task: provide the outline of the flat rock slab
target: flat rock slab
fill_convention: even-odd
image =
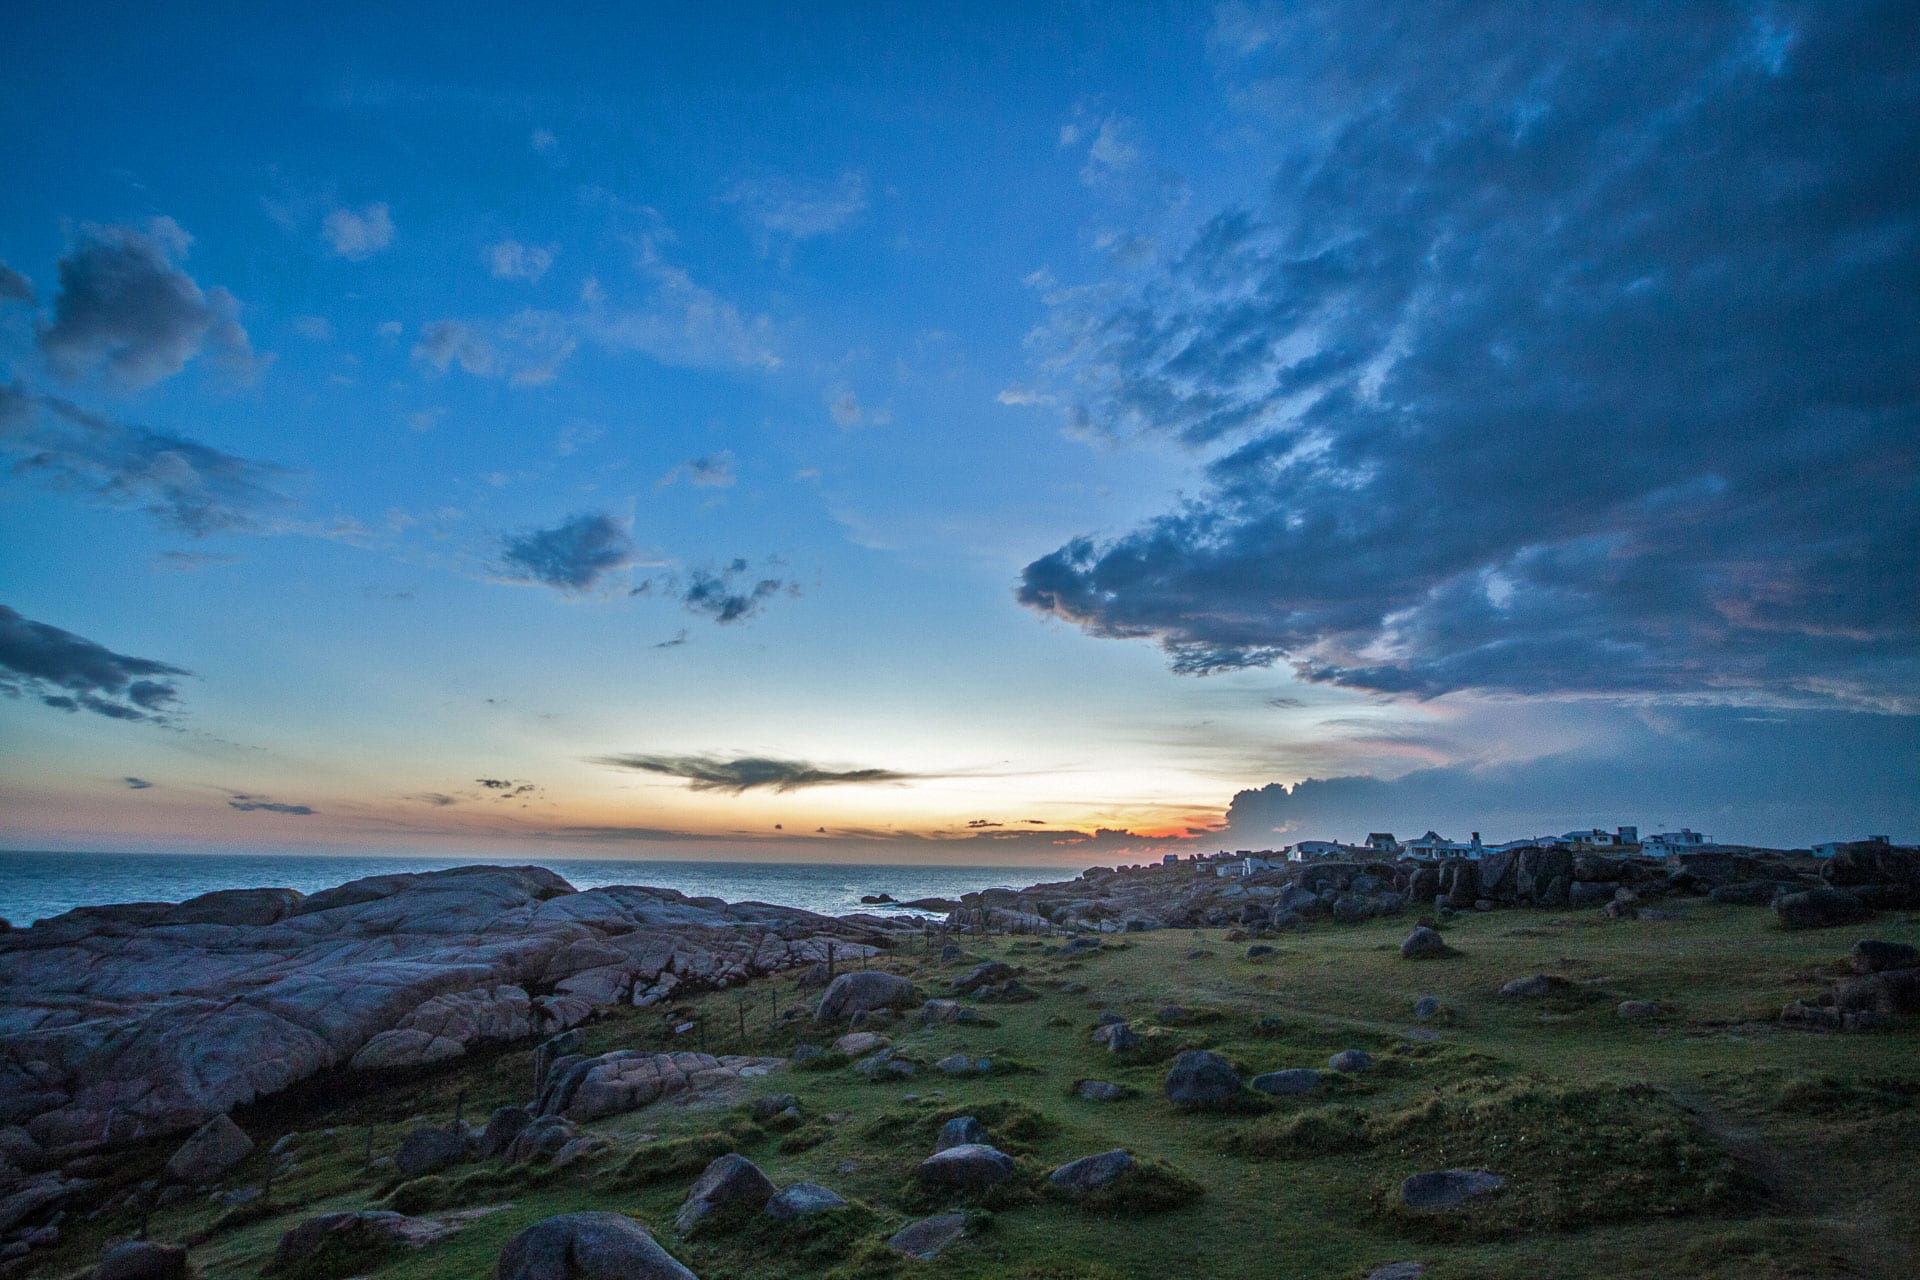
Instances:
[[[742,1083],[785,1065],[785,1059],[727,1055],[718,1057],[697,1052],[663,1053],[624,1050],[573,1061],[557,1060],[535,1109],[542,1114],[558,1114],[579,1122],[636,1110],[663,1100],[722,1103],[736,1101],[745,1091]]]
[[[1401,1200],[1410,1208],[1428,1210],[1453,1208],[1486,1195],[1505,1185],[1505,1179],[1486,1170],[1442,1170],[1415,1174],[1404,1180],[1400,1189]]]
[[[886,1240],[887,1246],[896,1252],[921,1261],[931,1260],[947,1247],[967,1233],[967,1215],[955,1213],[933,1216],[909,1224]]]
[[[1310,1092],[1320,1086],[1321,1074],[1318,1070],[1307,1068],[1294,1068],[1264,1074],[1254,1077],[1250,1083],[1252,1088],[1260,1092],[1275,1096],[1295,1096]]]
[[[1060,1166],[1049,1175],[1048,1182],[1052,1187],[1073,1194],[1085,1194],[1105,1187],[1135,1167],[1136,1161],[1126,1150],[1118,1149],[1081,1158]]]
[[[841,1210],[847,1207],[847,1200],[828,1188],[813,1183],[799,1182],[782,1189],[767,1201],[763,1211],[768,1217],[785,1221]]]

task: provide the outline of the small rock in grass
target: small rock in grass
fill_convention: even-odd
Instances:
[[[1415,1174],[1404,1180],[1400,1189],[1401,1199],[1408,1207],[1416,1209],[1443,1209],[1452,1208],[1483,1196],[1505,1185],[1505,1179],[1486,1170],[1442,1170]]]
[[[847,1201],[835,1192],[817,1184],[799,1182],[784,1188],[768,1200],[763,1211],[768,1216],[784,1222],[847,1208]]]
[[[1509,981],[1500,988],[1499,995],[1508,998],[1539,998],[1564,990],[1572,985],[1568,980],[1560,976],[1541,973]]]
[[[1088,1079],[1077,1082],[1074,1088],[1075,1095],[1084,1100],[1105,1102],[1116,1101],[1122,1098],[1126,1092],[1122,1086],[1106,1081]]]
[[[963,1053],[955,1053],[939,1060],[934,1064],[937,1069],[950,1076],[967,1075],[979,1073],[983,1070],[974,1059]]]
[[[1122,1053],[1138,1048],[1141,1043],[1141,1038],[1127,1023],[1122,1022],[1102,1026],[1093,1035],[1094,1042],[1102,1044],[1112,1053]]]
[[[462,1137],[447,1129],[420,1127],[409,1133],[394,1157],[396,1170],[405,1178],[410,1179],[427,1175],[461,1162],[467,1158],[466,1144]]]
[[[1249,946],[1246,952],[1246,958],[1251,959],[1263,958],[1275,954],[1275,949],[1272,945],[1260,944]]]
[[[1855,974],[1866,975],[1889,970],[1908,968],[1920,965],[1920,950],[1910,945],[1871,939],[1861,939],[1854,944],[1849,953],[1849,963]]]
[[[1400,951],[1403,958],[1414,959],[1436,958],[1447,955],[1449,948],[1443,937],[1433,928],[1417,925],[1401,944]]]
[[[1371,1069],[1375,1063],[1372,1056],[1360,1049],[1348,1049],[1332,1056],[1329,1061],[1330,1070],[1345,1073],[1359,1073]]]
[[[1321,1079],[1319,1071],[1307,1068],[1295,1068],[1266,1073],[1254,1077],[1250,1083],[1252,1088],[1260,1092],[1276,1096],[1295,1096],[1309,1092],[1318,1087]]]
[[[1235,1101],[1242,1092],[1242,1083],[1236,1072],[1219,1054],[1206,1050],[1187,1050],[1179,1054],[1164,1083],[1165,1094],[1175,1105],[1190,1109],[1219,1106]]]
[[[1136,1161],[1123,1148],[1111,1151],[1074,1160],[1055,1169],[1048,1177],[1049,1185],[1073,1194],[1084,1194],[1106,1186],[1134,1167]]]
[[[989,1141],[988,1132],[978,1119],[972,1116],[960,1116],[947,1120],[937,1135],[935,1147],[936,1153],[961,1145],[984,1144]]]
[[[1659,1016],[1662,1007],[1655,1001],[1641,1000],[1626,1000],[1617,1005],[1616,1013],[1619,1018],[1627,1020],[1637,1020]]]
[[[182,1246],[143,1240],[131,1240],[116,1246],[108,1251],[92,1273],[92,1280],[188,1280],[188,1251]]]
[[[889,1041],[886,1037],[871,1031],[854,1031],[840,1037],[833,1044],[834,1050],[849,1057],[857,1057],[870,1053],[887,1045]]]
[[[955,1213],[934,1216],[911,1223],[887,1239],[886,1244],[893,1251],[921,1261],[931,1260],[946,1247],[963,1236],[967,1229],[967,1215]]]
[[[770,1119],[798,1106],[798,1100],[795,1095],[788,1093],[764,1096],[755,1100],[751,1107],[751,1115],[756,1120],[765,1120]]]
[[[1438,1013],[1441,1007],[1440,1002],[1435,996],[1427,995],[1416,1001],[1413,1011],[1417,1020],[1425,1021]]]
[[[1416,1261],[1402,1261],[1388,1264],[1374,1268],[1367,1273],[1366,1280],[1419,1280],[1426,1275],[1425,1265]]]
[[[968,1143],[947,1148],[922,1161],[916,1170],[916,1176],[923,1187],[937,1191],[975,1192],[986,1189],[1011,1175],[1015,1166],[1011,1157],[984,1143]]]
[[[711,1162],[692,1186],[675,1220],[675,1229],[683,1237],[697,1231],[734,1222],[762,1210],[775,1193],[775,1186],[755,1164],[737,1153],[727,1153]]]

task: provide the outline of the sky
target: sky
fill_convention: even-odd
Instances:
[[[1499,839],[1626,823],[1774,846],[1920,830],[1920,11],[1909,4],[915,5],[344,8],[50,4],[10,6],[0,84],[0,847],[1075,864],[1422,829]]]

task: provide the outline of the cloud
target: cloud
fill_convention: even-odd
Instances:
[[[154,218],[144,231],[120,225],[82,224],[73,248],[58,262],[59,287],[53,302],[53,320],[39,330],[38,343],[55,375],[71,382],[102,366],[110,380],[126,388],[144,388],[180,372],[191,359],[207,351],[232,378],[246,382],[262,368],[238,319],[239,302],[223,287],[204,291],[176,262],[185,256],[192,239],[173,219]]]
[[[724,203],[735,205],[761,236],[763,245],[772,239],[798,241],[830,234],[843,228],[868,207],[865,175],[849,170],[831,184],[780,176],[741,180],[732,185],[718,198]]]
[[[885,405],[875,408],[864,406],[854,391],[843,387],[835,387],[825,392],[825,399],[830,415],[836,426],[847,431],[864,424],[883,426],[890,425],[893,420],[891,406]]]
[[[16,302],[32,306],[36,300],[36,292],[30,279],[7,265],[4,261],[0,261],[0,303]]]
[[[1432,828],[1459,840],[1476,830],[1493,842],[1596,826],[1638,825],[1644,834],[1688,825],[1723,841],[1792,847],[1874,831],[1920,831],[1920,799],[1911,784],[1920,767],[1920,729],[1912,718],[1841,712],[1804,712],[1784,719],[1728,708],[1680,708],[1652,722],[1614,713],[1607,745],[1497,765],[1458,764],[1418,770],[1392,780],[1363,776],[1332,777],[1244,790],[1234,796],[1227,815],[1234,841],[1264,847],[1306,839],[1356,840],[1369,830],[1392,830],[1404,835]]]
[[[783,793],[824,786],[908,782],[924,776],[880,768],[830,769],[806,762],[756,757],[726,758],[698,755],[621,754],[591,758],[591,762],[605,766],[684,779],[694,791],[721,791],[738,795],[757,788]]]
[[[150,789],[156,784],[135,776],[127,776],[122,779],[124,784],[128,789],[137,790]]]
[[[262,797],[234,792],[228,802],[229,808],[240,811],[260,811],[293,816],[313,816],[317,811],[307,805],[275,802]]]
[[[689,632],[685,629],[681,629],[676,635],[664,641],[655,643],[652,647],[656,649],[665,649],[683,646],[689,642]]]
[[[551,152],[557,145],[558,141],[556,136],[551,130],[544,128],[534,128],[530,136],[530,145],[536,152],[543,153]]]
[[[291,323],[294,330],[302,337],[315,342],[329,342],[333,336],[333,331],[330,321],[325,317],[314,315],[302,315],[294,318]]]
[[[536,284],[552,265],[557,252],[553,247],[530,246],[508,238],[491,246],[486,250],[486,258],[492,275],[498,279],[519,279]]]
[[[625,526],[606,513],[588,513],[575,516],[554,527],[505,538],[501,554],[509,576],[515,580],[542,584],[570,593],[588,591],[606,575],[633,562],[636,551]]]
[[[652,594],[655,590],[678,599],[689,611],[707,616],[722,625],[743,621],[757,614],[766,600],[783,591],[794,596],[800,595],[798,585],[782,578],[754,577],[750,562],[741,557],[716,570],[697,569],[688,573],[684,587],[678,578],[670,575],[648,580],[633,590],[636,595]]]
[[[411,798],[423,803],[435,807],[449,807],[458,803],[457,798],[441,793],[430,792],[420,794]]]
[[[1258,39],[1238,28],[1221,39],[1250,55],[1246,95],[1279,158],[1262,204],[1223,210],[1154,270],[1055,294],[1049,323],[1034,339],[1047,389],[1062,396],[1071,429],[1089,437],[1165,437],[1207,454],[1205,486],[1168,512],[1114,538],[1077,538],[1026,566],[1019,601],[1099,636],[1155,640],[1181,672],[1291,663],[1304,678],[1390,694],[1619,695],[1920,709],[1920,503],[1914,502],[1914,431],[1920,420],[1918,202],[1890,178],[1914,143],[1920,84],[1896,49],[1911,48],[1920,14],[1901,5],[1797,8],[1769,40],[1751,10],[1706,6],[1574,11],[1544,23],[1519,4],[1446,12],[1330,3],[1265,15]]]
[[[749,316],[729,301],[696,282],[687,272],[664,261],[650,239],[642,242],[636,265],[649,293],[638,306],[620,307],[610,302],[600,281],[590,278],[582,288],[582,330],[595,341],[612,349],[639,351],[665,364],[701,368],[737,368],[778,369],[782,363],[773,339],[771,319],[764,315]]]
[[[346,208],[336,208],[325,217],[322,227],[322,235],[334,253],[351,261],[363,261],[389,246],[393,238],[394,228],[388,204],[372,202],[357,211]]]
[[[283,468],[230,454],[190,439],[129,424],[86,411],[60,398],[36,395],[0,383],[0,449],[16,457],[15,470],[61,487],[78,489],[105,506],[142,509],[163,526],[197,537],[219,532],[255,529],[266,512],[288,505],[289,498],[276,487],[290,474]]]
[[[420,338],[411,351],[413,359],[444,373],[457,364],[465,372],[480,377],[508,379],[514,386],[540,385],[549,382],[578,346],[567,318],[555,312],[527,309],[498,324],[480,325],[450,319],[432,322],[423,327]]]
[[[538,785],[529,782],[513,779],[481,778],[475,781],[484,789],[496,793],[493,798],[502,800],[516,799],[539,791]]]
[[[672,484],[684,473],[691,484],[701,488],[730,488],[736,483],[735,456],[729,449],[714,454],[688,460],[668,473],[661,481],[662,487]]]
[[[0,604],[0,692],[10,697],[38,697],[46,706],[69,711],[87,710],[112,719],[166,723],[179,694],[172,678],[190,675],[186,670],[165,663],[114,652],[90,640],[48,624],[27,619],[11,608]]]
[[[155,558],[153,567],[160,571],[178,573],[198,572],[203,569],[239,563],[239,558],[234,556],[172,550],[159,553]]]

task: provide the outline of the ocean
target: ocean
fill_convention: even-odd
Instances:
[[[715,896],[731,901],[754,900],[832,914],[882,910],[859,903],[862,895],[886,893],[901,901],[930,896],[954,897],[974,890],[1071,878],[1078,869],[1047,867],[1024,869],[917,865],[845,865],[699,861],[651,861],[476,857],[53,853],[0,851],[0,917],[19,927],[81,906],[131,902],[175,902],[221,888],[288,887],[308,893],[367,876],[437,870],[462,864],[540,865],[557,872],[580,890],[622,883],[672,888],[693,896]]]

